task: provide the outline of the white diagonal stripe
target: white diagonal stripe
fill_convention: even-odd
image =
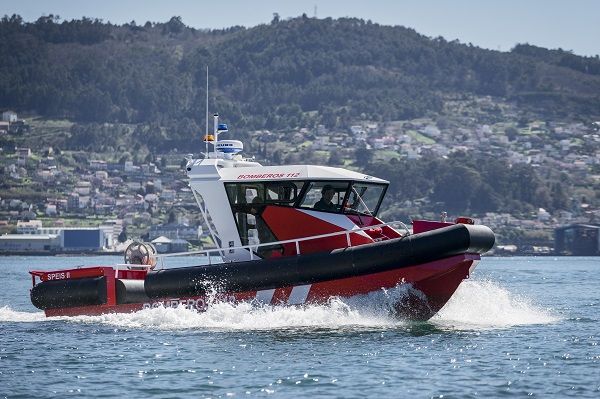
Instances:
[[[257,291],[255,299],[259,302],[266,304],[271,304],[271,302],[275,292],[275,289],[267,289],[269,290],[265,290]]]
[[[289,297],[288,302],[289,305],[303,304],[306,300],[312,284],[307,284],[309,285],[294,286]]]
[[[299,211],[316,218],[341,228],[343,230],[358,230],[359,228],[354,222],[345,215],[341,214],[336,214],[324,212],[309,210],[299,209]],[[353,234],[358,234],[370,238],[364,230],[354,231]]]

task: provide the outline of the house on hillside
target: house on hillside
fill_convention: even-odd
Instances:
[[[80,196],[77,192],[73,192],[68,196],[67,201],[67,209],[70,211],[79,209]]]
[[[170,239],[177,239],[179,238],[189,240],[197,240],[200,236],[203,230],[197,226],[190,226],[186,224],[170,223],[171,224],[156,225],[152,226],[149,232],[149,238],[152,240],[161,236],[164,236]]]
[[[421,128],[421,133],[422,133],[427,136],[432,138],[436,138],[440,137],[441,133],[441,131],[434,125],[427,125],[427,126],[422,129]]]
[[[90,160],[89,163],[90,168],[94,170],[107,170],[107,163],[106,161],[94,159],[95,160]]]
[[[17,159],[17,165],[24,166],[25,166],[32,155],[32,152],[30,148],[18,148],[16,149]]]
[[[10,123],[14,123],[18,121],[17,113],[9,110],[2,113],[2,121]]]
[[[189,249],[189,242],[185,240],[181,239],[170,239],[164,236],[161,236],[151,241],[157,250],[158,253],[166,253],[187,252]]]

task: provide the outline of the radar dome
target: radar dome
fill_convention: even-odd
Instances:
[[[230,154],[236,154],[243,151],[243,143],[238,140],[219,140],[216,144],[216,150],[223,153]]]

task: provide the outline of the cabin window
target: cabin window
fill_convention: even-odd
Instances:
[[[387,185],[362,183],[354,182],[352,185],[345,208],[345,213],[357,213],[375,216],[376,215],[386,189]]]
[[[245,183],[243,184],[225,184],[226,190],[230,204],[240,237],[242,245],[258,244],[267,240],[271,241],[275,241],[272,234],[262,219],[261,215],[264,209],[265,204],[264,195],[264,183]]]
[[[304,182],[286,181],[268,182],[253,183],[231,184],[226,184],[227,195],[232,206],[249,204],[266,205],[293,206],[296,201]]]
[[[285,206],[293,206],[301,189],[303,182],[281,181],[283,182],[269,182],[265,184],[265,199],[267,204],[271,204]]]
[[[240,237],[242,245],[257,245],[277,241],[262,215],[267,206],[293,206],[303,182],[265,182],[229,183],[225,184],[227,194]],[[262,246],[257,249],[257,253],[263,257],[270,257],[273,253],[281,250],[281,246]]]
[[[299,202],[299,206],[303,208],[308,208],[321,211],[334,212],[340,212],[349,187],[349,182],[329,181],[313,181],[308,183],[303,196]]]

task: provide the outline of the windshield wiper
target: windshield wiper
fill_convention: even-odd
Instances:
[[[352,190],[355,196],[355,198],[353,202],[355,204],[357,199],[365,210],[367,211],[363,213],[369,216],[373,216],[368,207],[362,199],[361,195],[358,193],[354,187],[352,187]],[[351,209],[355,209],[356,211],[356,208],[351,207]],[[357,211],[357,213],[361,213],[359,212]]]

